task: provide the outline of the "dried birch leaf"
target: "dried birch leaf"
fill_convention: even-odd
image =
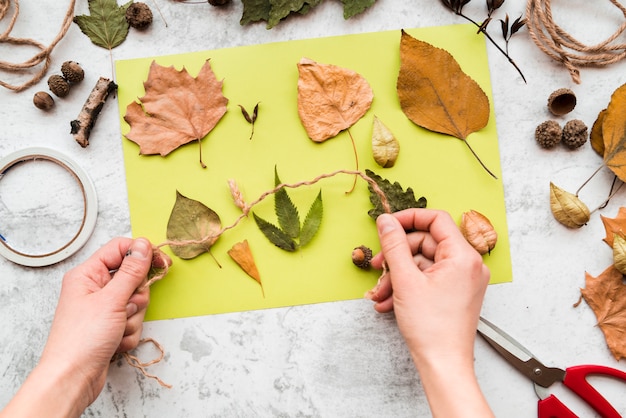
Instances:
[[[217,213],[200,202],[186,197],[177,191],[176,194],[176,200],[168,221],[166,237],[170,241],[183,242],[192,241],[192,243],[184,244],[180,245],[170,244],[170,248],[175,255],[183,259],[191,259],[205,252],[209,252],[211,247],[219,237],[218,234],[221,229],[221,222]]]
[[[427,204],[426,197],[421,197],[416,200],[412,188],[408,187],[405,191],[398,182],[391,183],[389,180],[383,178],[372,171],[366,168],[366,174],[375,181],[386,197],[392,212],[396,212],[402,210],[410,208],[425,208]],[[370,201],[374,207],[368,211],[369,216],[375,219],[381,214],[385,212],[380,197],[368,183],[368,188],[370,192]]]
[[[626,231],[626,207],[620,207],[617,216],[614,218],[608,218],[604,216],[600,215],[602,221],[606,232],[606,236],[603,240],[611,247],[613,247],[613,241],[615,235],[623,235]]]
[[[261,287],[263,293],[263,287],[260,275],[257,268],[254,258],[247,240],[234,244],[232,248],[228,251],[228,255],[241,267],[243,271],[256,281]]]
[[[96,45],[110,50],[121,44],[126,39],[129,29],[129,25],[125,18],[126,10],[133,2],[132,0],[119,7],[116,0],[88,0],[88,6],[90,15],[81,15],[73,17],[73,22],[77,24],[82,32]]]
[[[614,91],[606,111],[602,125],[602,135],[604,142],[604,164],[621,180],[626,182],[626,119],[624,115],[626,114],[626,83]]]
[[[388,168],[393,167],[398,157],[400,147],[399,142],[388,128],[374,115],[372,135],[372,148],[374,160],[383,168]]]
[[[550,182],[550,202],[551,210],[556,220],[568,228],[579,228],[586,224],[590,218],[590,212],[588,208],[577,196],[562,189]]]
[[[298,64],[299,75],[298,84],[298,112],[303,125],[310,139],[317,142],[321,142],[334,137],[340,132],[350,127],[358,121],[369,109],[373,100],[373,92],[367,80],[359,74],[351,70],[333,65],[321,64],[303,57]]]
[[[599,277],[594,277],[587,273],[585,279],[585,288],[581,290],[582,296],[595,313],[598,325],[604,334],[607,345],[612,354],[618,362],[621,358],[626,358],[626,285],[623,284],[623,274],[616,269],[612,264]]]
[[[196,78],[192,77],[184,67],[180,72],[172,66],[164,67],[153,61],[150,68],[148,78],[144,85],[146,94],[140,98],[141,104],[134,102],[128,105],[124,118],[131,128],[126,137],[139,145],[141,154],[158,154],[165,156],[180,146],[193,141],[201,141],[217,124],[227,110],[228,100],[222,94],[222,81],[217,80],[207,59]],[[199,161],[204,166],[201,156]]]

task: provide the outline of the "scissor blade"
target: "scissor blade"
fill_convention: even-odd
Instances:
[[[537,360],[532,353],[510,336],[493,324],[481,317],[477,329],[478,333],[503,357],[513,366],[534,382],[543,387],[547,387],[554,383],[564,378],[565,372],[560,369],[547,367]]]

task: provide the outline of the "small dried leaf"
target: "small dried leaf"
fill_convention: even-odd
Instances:
[[[239,105],[239,106],[241,109],[242,114],[247,122],[251,124],[253,123],[252,119],[246,110],[242,105]]]
[[[525,17],[524,19],[523,16],[519,16],[513,23],[511,26],[511,36],[519,31],[526,23]]]
[[[219,236],[217,235],[221,229],[221,222],[217,213],[200,202],[186,197],[177,191],[176,194],[176,201],[173,208],[168,222],[166,235],[168,240],[180,242],[193,241],[194,243],[179,245],[170,244],[170,248],[175,255],[183,259],[191,259],[203,253],[208,252]]]
[[[550,206],[555,219],[568,228],[579,228],[586,224],[590,218],[590,212],[586,205],[575,195],[564,190],[556,186],[551,181],[550,186]]]
[[[232,248],[228,251],[228,255],[241,267],[244,272],[257,281],[263,290],[262,282],[252,253],[248,241],[244,239],[244,241],[234,244]]]
[[[621,235],[615,234],[613,242],[613,260],[615,268],[621,272],[622,274],[626,274],[626,238]]]
[[[615,235],[623,236],[626,231],[626,207],[620,207],[617,216],[614,218],[610,218],[600,215],[602,221],[605,228],[606,236],[603,240],[612,248],[614,244],[613,241]]]
[[[363,76],[351,70],[328,64],[321,64],[303,57],[298,64],[299,77],[298,82],[298,112],[303,125],[310,139],[317,142],[321,142],[334,137],[340,132],[350,127],[358,121],[369,109],[373,100],[373,90]]]
[[[377,164],[384,168],[388,168],[393,167],[398,157],[400,147],[399,142],[388,128],[375,115],[373,120],[372,143],[373,157]]]
[[[426,197],[421,197],[416,200],[413,190],[409,187],[404,191],[401,185],[397,182],[392,183],[388,180],[383,178],[372,171],[366,168],[366,174],[373,179],[386,196],[392,212],[396,212],[402,210],[412,208],[425,208],[427,204]],[[385,212],[380,197],[374,191],[372,187],[368,183],[368,188],[370,192],[370,201],[374,207],[368,211],[369,216],[375,219],[381,214]]]
[[[599,155],[602,157],[604,156],[605,148],[603,136],[602,131],[602,127],[606,113],[607,109],[603,109],[603,110],[599,112],[598,116],[592,126],[590,133],[590,141],[592,149]]]
[[[623,282],[623,274],[612,265],[598,277],[594,277],[586,272],[585,284],[585,288],[581,290],[582,296],[595,313],[598,325],[604,334],[607,345],[614,357],[618,361],[626,356],[626,286]]]
[[[468,212],[463,213],[460,225],[460,229],[463,235],[466,239],[481,255],[488,254],[493,250],[497,242],[497,234],[493,226],[487,217],[473,209]]]

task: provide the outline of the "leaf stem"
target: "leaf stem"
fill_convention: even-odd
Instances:
[[[467,146],[471,152],[475,157],[480,164],[487,172],[490,175],[495,179],[497,180],[498,178],[482,161],[480,158],[469,144],[467,140],[462,140]]]
[[[575,194],[577,198],[582,188],[586,186],[589,182],[604,166],[605,165],[600,165],[585,182],[577,189],[576,193]]]
[[[350,129],[347,129],[347,131],[351,140],[353,150],[355,158],[355,170],[359,172],[359,160],[357,151],[355,141],[351,133]],[[353,183],[351,189],[344,193],[349,194],[355,189],[355,188],[358,175],[355,175]]]
[[[207,168],[207,166],[203,163],[202,154],[202,143],[200,138],[197,139],[199,146],[199,161],[202,168]]]

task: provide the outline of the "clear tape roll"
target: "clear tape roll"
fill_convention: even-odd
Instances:
[[[81,189],[84,201],[84,207],[83,218],[78,232],[65,244],[53,251],[43,254],[26,254],[10,247],[5,237],[0,236],[0,255],[13,262],[22,265],[32,267],[40,267],[55,264],[70,257],[86,244],[94,230],[97,218],[98,208],[98,202],[95,188],[90,178],[83,169],[67,156],[56,150],[43,147],[33,147],[13,152],[0,160],[0,181],[5,173],[12,167],[24,162],[38,160],[46,160],[57,164],[68,171],[77,181]]]

